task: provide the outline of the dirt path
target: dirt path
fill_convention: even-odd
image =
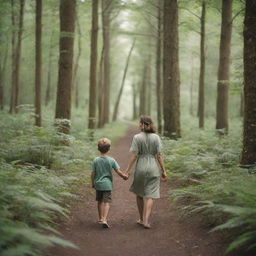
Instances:
[[[110,212],[109,221],[112,229],[103,229],[96,223],[97,219],[97,214],[94,190],[90,189],[85,193],[84,201],[74,205],[72,210],[71,219],[62,225],[61,230],[65,239],[70,240],[78,246],[81,250],[76,250],[58,247],[53,248],[50,252],[52,256],[153,256],[223,256],[225,249],[224,245],[220,243],[220,235],[212,233],[210,234],[205,230],[197,219],[181,220],[180,213],[175,208],[169,199],[168,192],[170,189],[168,183],[162,183],[161,190],[161,199],[157,200],[154,206],[151,222],[152,226],[152,230],[146,230],[134,223],[138,217],[136,206],[135,196],[129,190],[132,178],[125,182],[115,174],[114,181],[113,201]],[[139,131],[134,128],[130,128],[126,136],[122,138],[112,146],[111,154],[119,163],[122,169],[126,168],[129,158],[128,152],[133,135]]]

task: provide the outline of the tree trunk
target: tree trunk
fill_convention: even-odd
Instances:
[[[71,93],[72,79],[73,57],[74,36],[75,24],[75,16],[76,0],[60,0],[60,27],[59,56],[59,65],[58,84],[57,91],[56,110],[55,117],[62,119],[71,119]]]
[[[98,128],[102,128],[104,125],[104,96],[103,79],[103,67],[104,49],[104,45],[101,52],[101,57],[99,66],[99,70],[98,89]]]
[[[104,103],[104,124],[109,123],[110,107],[110,16],[112,8],[112,0],[102,0],[102,17],[103,35],[104,55],[103,62],[104,60],[103,77],[103,92],[105,96]]]
[[[36,42],[35,49],[36,47],[35,58],[35,65],[36,63],[35,72],[35,123],[37,126],[41,126],[41,68],[42,70],[41,63],[42,56],[41,49],[42,28],[42,0],[36,0],[36,30],[35,32],[36,36],[35,40]]]
[[[146,114],[150,116],[151,114],[151,92],[152,88],[151,73],[151,55],[148,56],[147,68],[146,85],[147,86],[146,93],[147,91],[146,98]]]
[[[79,21],[79,17],[77,15],[76,18],[77,31],[78,37],[78,52],[77,54],[75,63],[74,68],[72,86],[72,99],[73,99],[75,103],[75,107],[78,108],[78,92],[76,91],[79,91],[78,84],[79,84],[77,80],[77,75],[79,66],[80,58],[82,53],[82,49],[81,32],[81,26]]]
[[[53,38],[54,32],[52,31],[50,39],[49,49],[48,64],[47,78],[47,82],[45,98],[45,105],[48,105],[50,103],[51,99],[51,83],[52,67],[53,50]]]
[[[95,129],[96,117],[96,108],[97,78],[96,80],[97,72],[97,51],[98,31],[98,0],[93,0],[92,3],[92,19],[91,40],[91,48],[90,69],[90,80],[89,101],[89,107],[88,128],[90,129]]]
[[[256,108],[256,50],[256,5],[255,1],[246,0],[245,14],[244,23],[244,121],[243,144],[243,148],[241,162],[244,165],[251,165],[256,163],[256,146],[255,142],[256,126],[256,114],[255,116]]]
[[[15,72],[14,91],[14,99],[13,97],[14,102],[13,104],[15,113],[19,112],[18,111],[19,99],[20,79],[20,63],[22,44],[23,25],[24,14],[24,10],[25,0],[20,0],[19,20],[18,38],[15,56]]]
[[[180,81],[179,60],[178,47],[179,49],[178,30],[178,7],[177,0],[164,0],[164,21],[163,25],[164,29],[164,50],[163,55],[164,57],[163,62],[164,100],[163,99],[164,105],[164,135],[175,140],[181,136],[180,131]]]
[[[217,90],[217,94],[216,129],[219,130],[219,134],[228,134],[228,98],[229,82],[230,60],[231,45],[232,23],[232,0],[222,0],[222,19],[221,28],[220,49],[219,58],[218,77]]]
[[[137,95],[136,84],[134,83],[132,84],[133,94],[133,120],[136,120],[138,118],[137,109]]]
[[[201,20],[200,18],[201,23],[201,27],[200,40],[201,38],[200,45],[200,65],[199,84],[199,94],[198,105],[199,123],[199,128],[204,128],[204,116],[205,108],[204,104],[205,100],[205,92],[204,94],[205,88],[205,24],[206,8],[206,4],[204,0],[202,2]]]
[[[145,62],[144,66],[142,79],[143,79],[141,84],[140,93],[140,103],[139,112],[140,116],[142,115],[146,115],[146,97],[147,93],[146,90],[147,92],[146,83],[147,69],[147,65]]]
[[[118,110],[121,98],[125,83],[125,80],[128,68],[131,55],[135,45],[136,39],[134,39],[134,40],[131,47],[127,58],[125,67],[123,76],[121,85],[116,102],[115,104],[113,116],[113,121],[116,121],[118,112]]]
[[[12,66],[11,83],[10,104],[9,113],[13,113],[14,111],[14,107],[15,89],[15,80],[16,72],[15,68],[16,54],[16,21],[15,17],[16,17],[15,9],[14,0],[11,0],[11,14],[12,32],[11,44],[12,46]]]
[[[162,89],[162,63],[162,5],[163,1],[162,0],[158,0],[158,22],[157,39],[156,46],[157,44],[156,51],[156,85],[157,111],[157,115],[158,131],[161,135],[162,131],[162,104],[163,100]]]

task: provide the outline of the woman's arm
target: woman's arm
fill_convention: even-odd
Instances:
[[[160,151],[158,154],[157,152],[157,159],[160,165],[162,172],[162,174],[161,175],[164,180],[168,179],[167,178],[167,174],[165,169],[164,160],[162,155]]]
[[[125,172],[126,172],[129,177],[131,173],[131,170],[138,157],[138,154],[136,152],[132,152],[132,157],[131,155],[130,161],[127,168]]]

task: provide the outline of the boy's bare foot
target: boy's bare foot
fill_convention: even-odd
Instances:
[[[143,221],[139,219],[139,221],[138,219],[136,223],[139,225],[144,226],[143,223]]]
[[[98,223],[101,224],[103,223],[103,220],[98,220]]]
[[[103,221],[102,224],[103,228],[110,228],[109,224],[105,221]]]

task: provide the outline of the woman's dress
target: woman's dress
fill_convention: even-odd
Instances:
[[[130,151],[138,154],[137,162],[136,163],[134,175],[134,179],[130,189],[133,192],[138,196],[145,198],[159,198],[160,196],[159,187],[160,189],[160,167],[156,155],[157,153],[161,152],[161,139],[157,134],[153,133],[147,133],[141,132],[141,133],[134,135]]]

